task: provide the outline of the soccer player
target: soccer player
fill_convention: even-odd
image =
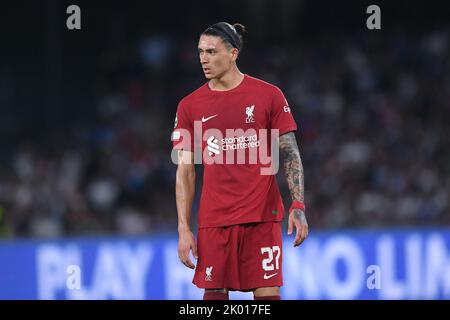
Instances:
[[[284,209],[275,174],[262,174],[267,165],[261,161],[250,161],[250,155],[264,147],[271,149],[272,130],[277,129],[279,137],[279,152],[283,157],[285,174],[292,199],[288,220],[288,235],[297,230],[293,246],[299,246],[308,235],[308,224],[305,216],[303,168],[295,136],[297,127],[285,97],[278,87],[240,72],[235,63],[243,47],[244,25],[221,22],[208,27],[201,35],[198,44],[200,62],[207,82],[202,86],[181,100],[178,106],[172,140],[178,159],[176,179],[176,196],[179,235],[178,252],[180,261],[189,268],[195,269],[193,283],[204,290],[204,300],[228,300],[228,290],[253,291],[254,299],[269,300],[279,300],[282,283],[282,236],[281,225]],[[203,156],[204,180],[199,210],[197,243],[190,228],[190,219],[195,187],[195,155],[197,144]],[[198,261],[195,267],[190,257],[190,251]],[[239,155],[245,155],[245,161],[239,161]]]

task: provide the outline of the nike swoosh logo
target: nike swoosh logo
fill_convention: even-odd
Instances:
[[[278,274],[278,272],[270,275],[264,274],[264,279],[266,279],[266,280],[271,278]]]
[[[202,117],[201,121],[204,122],[205,122],[219,115],[217,114],[206,118]]]

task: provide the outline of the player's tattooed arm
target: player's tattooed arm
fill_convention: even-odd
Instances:
[[[284,167],[285,175],[289,188],[292,199],[292,201],[299,201],[304,202],[304,180],[303,167],[298,146],[296,140],[294,132],[290,132],[285,134],[280,137],[280,152],[284,160]]]
[[[304,203],[304,172],[299,150],[294,133],[292,132],[280,136],[280,152],[284,160],[284,167],[285,175],[289,188],[292,200],[293,201],[299,201]],[[294,241],[294,246],[300,245],[308,235],[308,226],[305,214],[306,213],[299,209],[294,209],[289,214],[289,219],[288,234],[291,234],[295,225],[297,231],[295,240]]]

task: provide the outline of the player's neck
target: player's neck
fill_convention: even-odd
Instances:
[[[209,86],[211,90],[218,91],[227,91],[235,88],[240,85],[244,78],[244,74],[240,72],[240,70],[236,67],[231,70],[223,75],[223,76],[219,78],[211,79],[209,82]]]

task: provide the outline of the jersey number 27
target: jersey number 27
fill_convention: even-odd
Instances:
[[[262,247],[261,250],[261,254],[263,254],[267,253],[268,257],[262,260],[262,266],[263,270],[268,271],[274,271],[274,266],[277,271],[279,268],[279,260],[281,251],[279,246],[274,246],[272,247]],[[276,254],[275,261],[275,267],[273,261],[275,252]]]

